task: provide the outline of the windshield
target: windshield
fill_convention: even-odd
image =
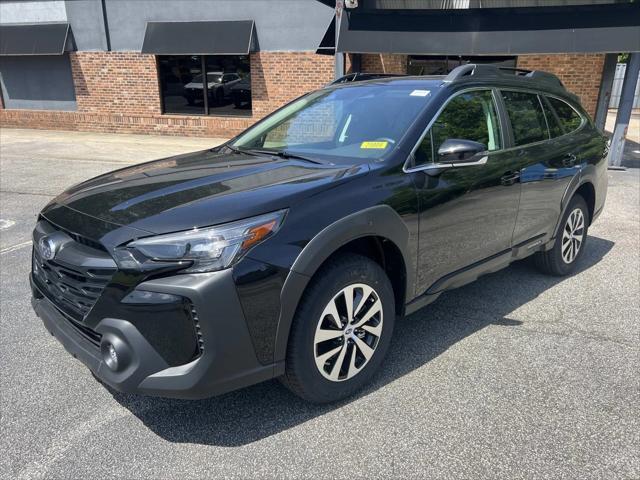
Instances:
[[[240,136],[231,146],[240,149],[270,150],[308,156],[321,155],[354,158],[378,159],[392,151],[418,114],[430,100],[433,88],[416,87],[416,83],[370,84],[322,90],[307,95],[278,111]]]

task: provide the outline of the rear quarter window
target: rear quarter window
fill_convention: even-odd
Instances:
[[[565,133],[569,133],[578,129],[582,123],[582,118],[576,111],[576,110],[567,103],[561,100],[551,97],[546,97],[555,112]]]

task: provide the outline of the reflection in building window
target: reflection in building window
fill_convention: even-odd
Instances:
[[[158,67],[163,105],[163,112],[169,114],[250,116],[252,105],[250,69],[249,57],[236,55],[204,56],[198,55],[158,56]]]

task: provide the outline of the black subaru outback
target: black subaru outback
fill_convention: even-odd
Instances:
[[[69,188],[43,209],[35,228],[31,279],[34,309],[50,332],[101,380],[117,390],[172,397],[201,399],[278,376],[296,394],[318,403],[344,398],[365,384],[382,365],[397,319],[435,300],[442,293],[532,254],[542,271],[555,275],[571,274],[586,248],[588,227],[603,209],[607,188],[606,161],[607,143],[578,102],[553,75],[543,72],[507,71],[484,65],[465,65],[445,77],[397,77],[334,85],[308,94],[283,107],[220,147],[117,170]]]

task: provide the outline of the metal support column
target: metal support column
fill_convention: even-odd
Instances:
[[[339,36],[343,12],[344,6],[344,0],[336,0],[335,9],[335,43],[334,66],[334,79],[337,79],[345,75],[345,68],[344,53],[338,51],[338,46]]]
[[[622,164],[622,160],[625,144],[625,139],[627,132],[632,110],[635,90],[640,70],[640,52],[630,54],[623,83],[620,101],[616,118],[615,126],[611,143],[609,159],[609,167],[620,168]]]
[[[596,126],[600,131],[604,131],[609,107],[616,68],[618,55],[614,53],[608,53],[605,57],[598,99],[594,121]]]
[[[344,54],[340,52],[336,52],[334,58],[334,79],[341,78],[344,74],[345,69],[344,68]]]

